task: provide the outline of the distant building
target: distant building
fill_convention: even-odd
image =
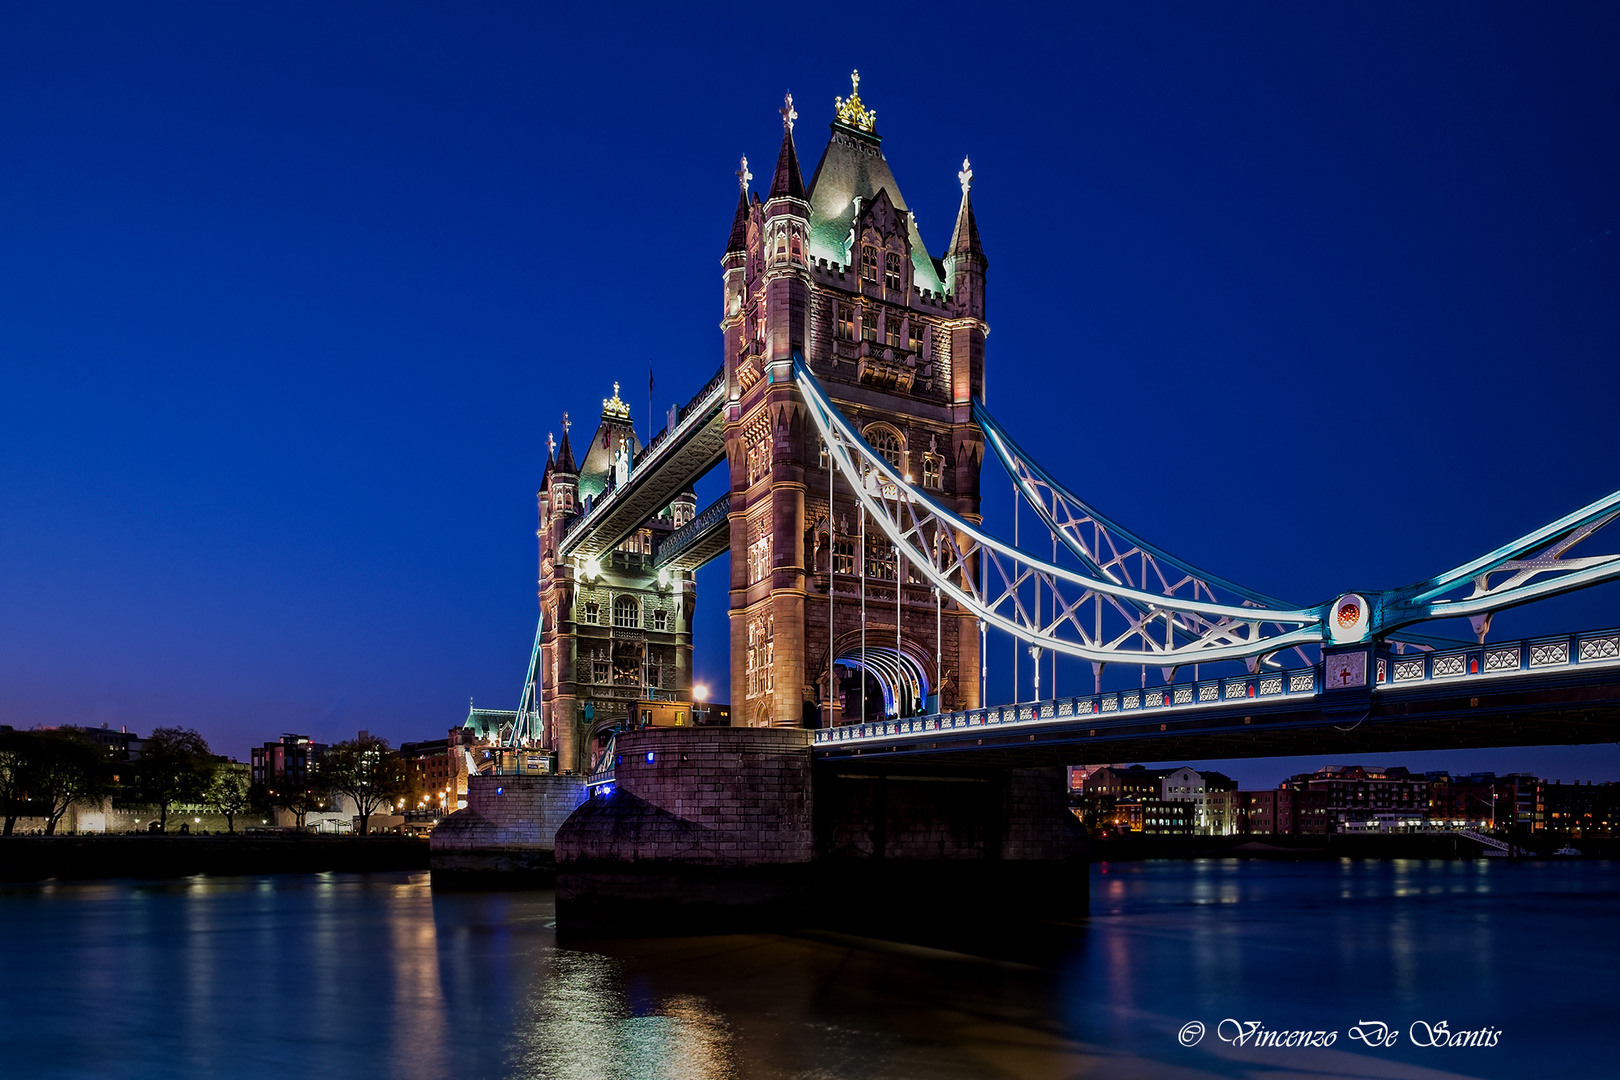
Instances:
[[[1239,792],[1241,831],[1253,835],[1301,836],[1326,835],[1330,830],[1328,792],[1286,786],[1273,790]]]
[[[1347,766],[1328,766],[1308,774],[1297,774],[1279,786],[1288,790],[1304,790],[1327,793],[1326,818],[1337,832],[1345,822],[1376,820],[1379,814],[1394,814],[1422,821],[1428,817],[1430,780],[1427,776],[1411,774],[1405,767],[1380,768],[1372,766],[1351,765]]]
[[[279,741],[266,743],[250,750],[251,784],[259,789],[273,789],[278,783],[287,782],[299,785],[308,781],[313,764],[327,748],[325,744],[317,743],[304,735],[284,733]]]
[[[425,811],[436,815],[457,810],[454,765],[449,738],[402,743],[398,752],[406,767],[408,800],[406,809],[418,812]]]
[[[1547,829],[1577,837],[1606,837],[1615,835],[1620,825],[1620,785],[1613,782],[1564,784],[1556,782],[1541,784],[1542,799],[1545,809]]]

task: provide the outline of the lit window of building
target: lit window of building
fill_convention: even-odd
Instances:
[[[862,276],[863,280],[875,284],[878,279],[877,249],[871,245],[862,245],[861,252]]]
[[[613,604],[613,626],[620,628],[640,628],[640,607],[636,598],[629,595],[622,595],[615,598]]]
[[[891,291],[898,291],[902,289],[901,255],[894,252],[887,252],[885,256],[885,288]]]
[[[853,305],[840,303],[836,306],[836,335],[839,340],[853,341],[855,337],[855,322]]]

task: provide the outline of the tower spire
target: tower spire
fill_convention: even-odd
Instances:
[[[962,192],[962,198],[951,240],[947,248],[947,255],[973,254],[984,257],[969,194],[974,173],[966,155],[958,177]]]
[[[748,186],[753,177],[749,171],[747,156],[742,156],[740,167],[736,172],[739,182],[739,197],[725,252],[728,255],[746,250],[747,224],[749,213]]]
[[[793,140],[793,125],[798,116],[793,107],[792,94],[788,93],[780,111],[783,118],[784,136],[770,191],[770,199],[785,196],[802,200],[806,198],[804,185]]]

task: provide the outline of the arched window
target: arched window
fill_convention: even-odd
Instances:
[[[640,628],[640,605],[635,597],[628,595],[622,595],[615,598],[613,602],[613,626],[620,628]]]
[[[583,615],[583,620],[586,624],[595,625],[600,622],[599,615],[599,604],[595,601],[588,601],[584,604]]]
[[[873,425],[863,433],[873,449],[897,469],[901,468],[903,445],[897,432],[886,426]]]

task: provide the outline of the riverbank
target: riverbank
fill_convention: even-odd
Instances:
[[[1091,855],[1092,862],[1188,858],[1241,858],[1297,860],[1353,858],[1358,859],[1473,859],[1483,857],[1483,844],[1454,833],[1421,834],[1333,834],[1322,836],[1152,836],[1133,834],[1092,840]],[[1572,842],[1586,858],[1609,858],[1620,856],[1620,843],[1611,838],[1586,838]],[[1549,856],[1564,841],[1544,842],[1538,838],[1536,849],[1524,852],[1524,857],[1537,858]]]
[[[53,837],[0,837],[0,881],[22,882],[52,879],[137,878],[171,878],[197,874],[222,875],[427,870],[429,850],[425,839],[387,834],[362,836],[274,835],[220,835],[196,836],[135,834],[131,835]]]

